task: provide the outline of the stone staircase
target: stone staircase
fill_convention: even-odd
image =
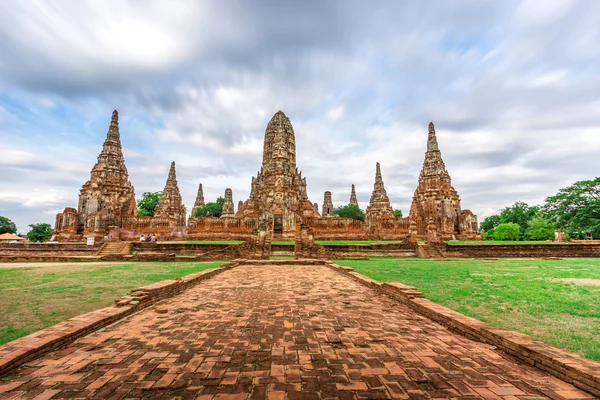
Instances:
[[[417,248],[417,255],[420,257],[430,259],[441,259],[446,258],[444,254],[438,246],[431,244],[419,244]]]
[[[102,258],[110,257],[115,256],[120,256],[128,254],[129,252],[128,250],[130,246],[129,243],[123,242],[108,242],[103,245],[98,251],[96,255]]]

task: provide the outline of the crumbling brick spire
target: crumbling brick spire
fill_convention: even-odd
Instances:
[[[115,109],[112,114],[110,125],[102,149],[90,174],[90,179],[82,187],[80,191],[78,209],[78,233],[81,233],[91,225],[102,226],[119,225],[123,217],[138,215],[133,186],[129,180],[128,173],[122,151],[118,121],[118,113]],[[107,231],[106,227],[96,231]],[[97,217],[89,216],[97,213]]]
[[[205,207],[205,202],[203,194],[203,190],[202,183],[200,183],[198,189],[197,194],[191,215],[193,217],[195,217],[196,211],[201,208]]]
[[[450,176],[441,155],[433,123],[429,123],[428,130],[427,148],[423,165],[419,178],[419,182],[414,194],[409,216],[411,222],[417,229],[419,236],[425,237],[428,225],[434,224],[437,232],[446,240],[459,235],[466,237],[477,237],[477,217],[470,211],[461,209],[461,203],[457,192],[452,185]]]
[[[381,173],[380,163],[376,162],[376,171],[374,187],[370,200],[369,205],[366,210],[366,218],[368,223],[380,219],[393,218],[393,210],[391,207],[390,202],[385,189]]]
[[[434,126],[431,121],[428,128],[428,134],[427,149],[424,162],[422,171],[421,172],[421,176],[425,176],[445,174],[447,175],[446,168],[443,160],[442,159],[441,154],[438,143]],[[446,179],[450,179],[449,175]]]
[[[351,192],[349,204],[351,205],[358,206],[358,203],[355,190],[355,185],[353,184],[352,183]]]
[[[155,210],[154,216],[158,217],[175,219],[177,226],[185,225],[186,215],[186,209],[182,202],[182,198],[179,190],[176,176],[175,161],[172,161],[167,180],[158,204]]]

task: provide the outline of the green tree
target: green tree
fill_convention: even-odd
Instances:
[[[365,221],[365,215],[363,211],[357,206],[348,204],[348,205],[335,208],[333,214],[336,216],[343,218],[352,218],[350,219]]]
[[[486,217],[480,225],[480,230],[485,231],[483,232],[488,232],[492,230],[501,223],[500,220],[500,215],[492,215],[487,217]]]
[[[156,208],[159,202],[162,192],[158,191],[159,192],[147,192],[143,193],[142,197],[137,203],[138,211],[138,215],[143,216],[153,216]]]
[[[224,197],[219,197],[215,202],[211,202],[207,203],[204,207],[199,208],[196,210],[195,217],[221,217],[224,201]]]
[[[544,206],[544,212],[558,228],[566,231],[572,237],[583,238],[585,234],[591,234],[595,240],[600,238],[600,176],[592,180],[579,181],[570,186],[559,190],[556,195],[548,197]]]
[[[511,223],[519,224],[520,230],[520,238],[525,238],[529,221],[531,221],[534,216],[540,212],[540,206],[529,206],[526,202],[518,201],[511,206],[503,209],[500,214],[500,224]]]
[[[9,233],[16,234],[17,230],[15,223],[6,217],[0,216],[0,234]]]
[[[494,240],[517,240],[520,238],[521,234],[520,226],[518,224],[510,222],[512,223],[503,223],[498,225],[494,230],[494,235],[493,233]]]
[[[400,210],[394,210],[394,217],[397,218],[402,218],[403,216],[402,211]]]
[[[538,214],[529,222],[529,226],[526,233],[530,240],[551,240],[554,238],[555,226],[554,224],[546,219],[540,214]]]
[[[44,242],[50,238],[52,234],[52,228],[50,224],[46,223],[38,223],[36,224],[31,224],[28,226],[32,229],[27,233],[27,239],[32,242]]]

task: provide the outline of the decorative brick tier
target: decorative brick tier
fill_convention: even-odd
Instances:
[[[596,396],[600,396],[600,363],[589,360],[576,354],[560,349],[521,333],[504,329],[498,329],[478,320],[464,315],[426,299],[416,288],[399,283],[382,283],[355,272],[353,268],[340,266],[330,262],[326,264],[337,271],[408,306],[422,315],[449,328],[470,339],[481,342],[491,344],[521,361],[527,364],[547,372],[556,377]]]
[[[485,258],[489,257],[496,258],[533,258],[556,257],[570,258],[600,257],[600,245],[596,244],[555,244],[550,243],[546,244],[524,245],[526,244],[487,245],[454,245],[446,244],[444,254],[448,257]]]

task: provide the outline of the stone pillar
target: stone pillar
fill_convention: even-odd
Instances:
[[[232,191],[229,187],[225,191],[223,208],[222,212],[221,217],[222,218],[234,217],[234,205],[232,195]]]
[[[325,217],[332,217],[333,215],[333,206],[331,192],[329,191],[325,191],[324,196],[324,201],[322,211],[322,216]]]

